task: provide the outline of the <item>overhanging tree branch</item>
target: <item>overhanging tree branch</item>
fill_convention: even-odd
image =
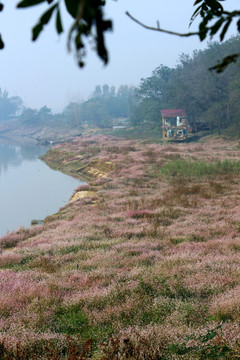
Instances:
[[[157,27],[149,26],[140,21],[133,16],[128,12],[125,13],[129,18],[145,29],[182,37],[189,37],[197,35],[201,41],[205,40],[209,35],[210,39],[218,33],[221,42],[223,41],[228,30],[233,20],[237,19],[237,30],[240,34],[240,10],[226,11],[223,7],[220,1],[214,0],[195,0],[194,5],[198,5],[196,9],[191,17],[189,27],[197,17],[201,17],[201,21],[199,25],[199,31],[193,32],[181,33],[161,28],[159,22],[157,22]],[[225,70],[229,64],[236,62],[240,56],[240,53],[236,52],[238,53],[230,54],[224,58],[221,62],[210,68],[210,70],[214,70],[217,72],[221,72]]]
[[[63,0],[66,12],[73,17],[73,22],[68,33],[67,40],[68,49],[74,47],[75,51],[77,62],[80,67],[84,66],[84,60],[87,45],[86,40],[90,39],[95,46],[94,47],[100,59],[107,65],[108,59],[108,51],[105,42],[105,35],[107,31],[112,29],[112,20],[105,19],[104,10],[106,6],[107,0]],[[182,33],[161,28],[158,21],[156,27],[147,25],[137,19],[128,12],[125,12],[129,18],[140,26],[148,30],[154,31],[182,37],[198,36],[201,42],[209,36],[211,38],[219,33],[220,38],[222,42],[233,20],[237,20],[237,30],[240,34],[240,10],[226,11],[221,4],[224,0],[193,0],[193,4],[196,8],[190,20],[190,25],[197,17],[201,18],[198,31]],[[56,30],[59,35],[64,31],[62,21],[62,12],[65,11],[60,9],[60,0],[18,0],[17,8],[27,8],[46,3],[47,10],[41,16],[38,22],[32,29],[32,41],[37,40],[42,31],[55,15],[55,24]],[[235,62],[239,55],[237,52],[222,60],[222,70],[232,62]],[[0,50],[4,48],[4,44],[0,33]],[[215,70],[221,71],[221,64],[218,64]],[[0,0],[0,11],[3,11],[3,5]]]
[[[182,37],[187,37],[197,35],[199,35],[199,32],[195,32],[181,33],[176,32],[160,28],[159,22],[157,22],[157,27],[155,27],[149,26],[143,23],[134,17],[127,11],[126,14],[128,17],[139,25],[146,29],[154,31],[156,31],[168,34],[175,35]]]

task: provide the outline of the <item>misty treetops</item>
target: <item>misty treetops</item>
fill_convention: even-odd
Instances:
[[[210,43],[205,50],[195,51],[192,56],[184,54],[180,56],[177,66],[173,68],[161,65],[156,68],[149,77],[141,79],[139,86],[135,88],[127,85],[122,85],[117,89],[106,84],[102,86],[97,85],[89,100],[69,103],[61,113],[54,115],[49,107],[44,106],[39,110],[24,108],[22,100],[18,97],[9,97],[6,91],[0,93],[0,120],[7,120],[14,116],[18,116],[20,122],[26,124],[51,124],[55,126],[69,126],[74,128],[93,127],[107,128],[117,124],[122,121],[127,122],[131,126],[139,127],[143,125],[161,132],[161,109],[174,108],[185,108],[190,122],[205,122],[212,131],[218,128],[218,132],[234,124],[238,124],[240,112],[239,96],[240,86],[240,62],[230,65],[222,74],[217,74],[207,69],[223,58],[227,53],[237,51],[240,45],[240,37],[236,36],[221,44],[216,42]]]
[[[9,95],[7,91],[0,88],[0,120],[4,120],[13,117],[21,112],[23,106],[23,102],[21,98],[17,96],[9,97]]]
[[[207,70],[223,58],[229,53],[235,53],[240,46],[240,37],[236,36],[221,44],[214,42],[209,44],[207,49],[194,52],[192,56],[184,54],[180,56],[178,65],[174,68],[171,68],[161,65],[155,69],[150,77],[141,80],[140,84],[135,91],[137,101],[134,112],[131,115],[131,122],[136,126],[147,122],[151,126],[161,128],[161,121],[160,117],[161,109],[176,108],[185,108],[190,122],[202,121],[208,124],[211,131],[217,128],[219,132],[223,129],[239,121],[240,109],[239,101],[240,81],[240,62],[238,60],[236,65],[230,65],[224,72],[217,74]]]
[[[129,115],[129,108],[134,92],[134,88],[127,85],[122,85],[117,88],[106,84],[102,86],[97,85],[93,93],[87,101],[72,101],[65,107],[61,113],[53,114],[51,109],[46,106],[44,106],[38,110],[27,107],[25,107],[21,98],[17,97],[9,97],[7,91],[0,92],[0,120],[6,120],[8,121],[14,118],[19,120],[19,124],[28,125],[68,126],[72,128],[77,128],[81,129],[82,126],[98,127],[102,128],[111,126],[117,119],[122,118],[126,119]]]

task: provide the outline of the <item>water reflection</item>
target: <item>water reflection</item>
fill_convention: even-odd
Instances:
[[[24,159],[25,160],[34,161],[40,156],[44,154],[47,150],[47,148],[45,147],[36,146],[32,145],[23,145],[19,146],[0,142],[0,174],[3,172],[7,172],[9,166],[12,167],[17,167],[21,165]]]
[[[18,156],[17,152],[17,148],[14,147],[9,145],[4,144],[0,144],[0,174],[3,172],[7,172],[8,168],[9,165],[15,167],[20,165],[22,161],[20,157]]]
[[[72,194],[74,189],[80,184],[80,181],[49,168],[43,161],[39,160],[39,156],[43,155],[47,149],[43,147],[26,145],[27,146],[12,145],[0,142],[0,236],[21,226],[30,226],[32,219],[44,219],[45,217],[58,211],[58,209],[66,204]]]
[[[48,149],[47,147],[43,147],[30,145],[20,146],[20,153],[22,158],[26,160],[35,160],[40,156],[44,154]]]

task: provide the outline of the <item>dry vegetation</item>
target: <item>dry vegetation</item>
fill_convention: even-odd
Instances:
[[[70,202],[56,214],[47,218],[42,226],[37,225],[29,229],[21,229],[0,239],[0,359],[99,359],[103,360],[138,359],[240,359],[240,351],[240,150],[236,142],[228,143],[221,140],[209,140],[204,144],[183,144],[165,145],[100,137],[80,139],[54,148],[44,158],[54,166],[79,177],[88,163],[98,164],[98,178],[75,191],[87,191],[95,195]],[[108,177],[99,176],[108,170]]]

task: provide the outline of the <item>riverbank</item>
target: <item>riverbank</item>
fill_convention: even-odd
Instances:
[[[79,129],[72,129],[71,127],[63,126],[57,126],[50,122],[49,124],[22,124],[16,119],[11,119],[13,120],[1,121],[0,126],[0,136],[1,142],[14,143],[23,145],[30,144],[49,146],[67,141],[70,141],[81,134],[79,133]]]
[[[56,146],[49,151],[41,157],[50,167],[77,178],[82,178],[89,181],[103,178],[108,176],[109,173],[113,170],[114,166],[113,162],[107,160],[109,159],[100,156],[100,157],[95,156],[101,152],[100,148],[96,146],[91,147],[92,141],[94,144],[96,140],[86,140],[89,138],[84,138],[79,141],[79,139],[73,140],[70,144],[66,143]],[[102,137],[103,142],[106,138]],[[79,144],[84,144],[80,147]]]
[[[43,158],[52,167],[74,176],[88,180],[88,184],[76,189],[76,193],[85,192],[84,196],[71,201],[56,214],[45,219],[44,225],[16,231],[1,238],[0,273],[0,338],[4,343],[6,353],[14,349],[17,341],[21,341],[20,347],[45,359],[52,350],[62,359],[67,358],[67,352],[81,342],[82,346],[79,352],[88,352],[89,358],[106,360],[119,359],[199,359],[200,353],[213,354],[217,358],[225,352],[225,360],[239,355],[240,314],[239,310],[240,266],[239,253],[240,245],[240,217],[239,199],[240,149],[238,143],[209,138],[204,144],[150,144],[145,141],[126,140],[104,137],[86,137],[53,147]]]

